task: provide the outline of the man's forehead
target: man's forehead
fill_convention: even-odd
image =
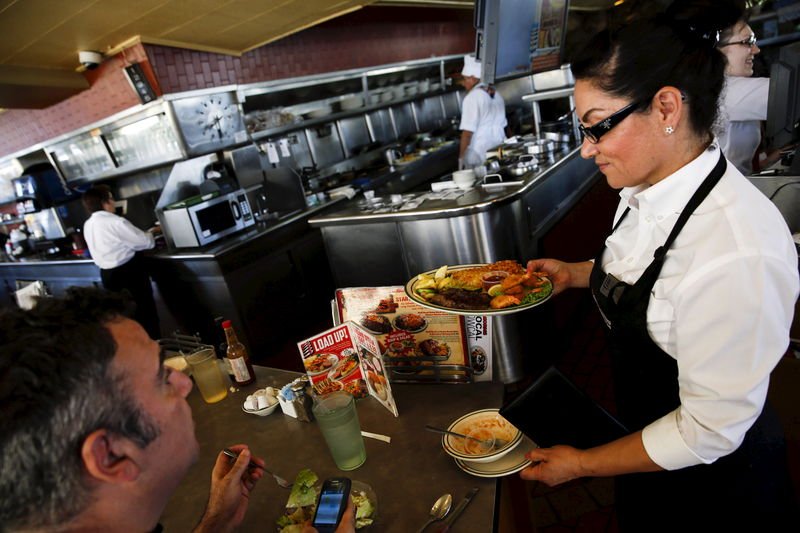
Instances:
[[[122,317],[111,321],[106,324],[116,343],[116,350],[112,366],[125,373],[138,372],[157,372],[160,365],[158,345],[150,338],[141,325],[130,319]]]

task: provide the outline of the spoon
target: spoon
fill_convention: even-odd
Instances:
[[[447,434],[459,437],[476,441],[488,447],[494,447],[501,448],[507,444],[507,441],[500,439],[495,438],[493,442],[486,440],[479,439],[479,438],[439,428],[430,425],[426,425],[425,428],[430,431],[443,434]]]
[[[451,494],[447,493],[439,497],[433,505],[430,511],[431,518],[420,528],[419,533],[421,533],[425,530],[427,526],[436,521],[443,519],[450,511],[452,503],[452,498]]]

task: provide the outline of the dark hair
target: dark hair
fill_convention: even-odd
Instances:
[[[604,30],[591,39],[572,61],[572,71],[576,79],[589,80],[599,88],[609,94],[645,104],[639,111],[648,111],[652,99],[661,88],[670,85],[680,89],[687,99],[690,125],[694,133],[701,137],[709,137],[716,120],[718,101],[724,83],[725,57],[715,48],[717,32],[736,23],[743,16],[735,0],[722,1],[700,0],[675,0],[665,12],[645,20],[632,21],[617,30]]]
[[[91,187],[82,195],[82,202],[86,209],[91,213],[103,210],[103,206],[102,204],[112,199],[113,197],[111,189],[107,184],[99,184]]]
[[[729,41],[733,34],[734,27],[739,23],[748,23],[751,13],[743,0],[731,0],[733,4],[733,8],[729,8],[728,12],[729,12],[728,18],[734,17],[734,11],[730,10],[734,8],[736,15],[736,19],[731,22],[731,23],[720,30],[720,42],[725,42]]]
[[[118,346],[105,324],[130,315],[131,305],[127,297],[93,288],[70,288],[64,298],[41,298],[32,310],[8,310],[0,313],[0,474],[0,528],[31,528],[63,524],[84,510],[91,497],[91,489],[86,480],[81,454],[82,441],[93,431],[103,428],[130,439],[143,448],[159,435],[159,428],[137,404],[124,376],[110,368]]]

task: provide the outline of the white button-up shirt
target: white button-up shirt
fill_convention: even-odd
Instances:
[[[482,85],[476,85],[465,97],[462,104],[462,114],[459,129],[469,131],[473,133],[468,151],[464,155],[464,162],[467,166],[472,167],[483,164],[486,158],[486,151],[502,143],[505,137],[504,129],[507,124],[504,101],[499,92],[495,92],[494,97],[490,96]]]
[[[90,253],[95,263],[102,269],[109,269],[118,267],[130,261],[137,251],[154,248],[154,238],[150,233],[140,230],[127,220],[112,213],[101,210],[93,213],[84,225],[84,236]]]
[[[752,174],[752,161],[755,153],[761,142],[761,121],[766,120],[769,88],[769,78],[727,77],[720,102],[720,117],[722,128],[719,139],[720,146],[727,159],[733,163],[743,174],[748,175]]]
[[[788,346],[791,321],[799,290],[797,252],[785,222],[775,206],[730,164],[722,178],[690,218],[667,253],[660,275],[652,290],[647,311],[647,330],[656,344],[677,361],[680,407],[648,425],[643,432],[643,443],[650,458],[662,468],[671,470],[713,461],[736,450],[764,406],[770,374]],[[629,205],[632,209],[614,233],[607,238],[603,269],[629,284],[635,283],[652,260],[655,249],[663,244],[689,199],[718,161],[719,149],[713,144],[702,155],[656,185],[622,189],[615,221]]]

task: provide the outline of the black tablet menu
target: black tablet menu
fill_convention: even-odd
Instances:
[[[512,401],[500,408],[500,414],[541,447],[548,447],[560,444],[568,445],[582,449],[593,447],[612,441],[629,433],[625,426],[575,386],[570,380],[554,367],[551,367],[527,389]]]

